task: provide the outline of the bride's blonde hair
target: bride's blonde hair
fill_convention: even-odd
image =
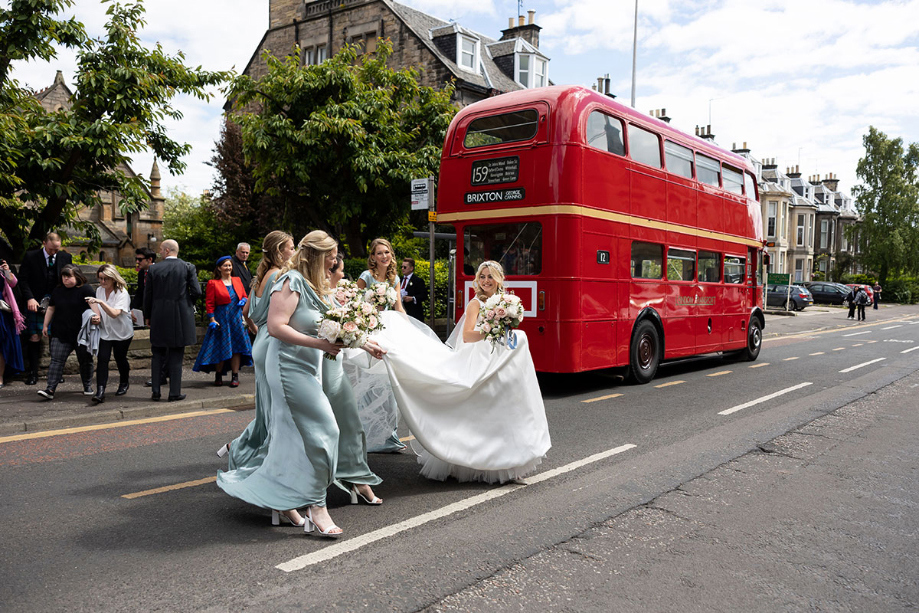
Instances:
[[[496,282],[497,286],[495,290],[495,294],[504,293],[504,284],[505,276],[502,266],[497,262],[490,260],[486,260],[481,263],[478,268],[474,280],[474,286],[477,298],[484,301],[487,297],[485,293],[479,285],[479,275],[484,268],[489,268]]]
[[[331,293],[326,269],[324,264],[326,255],[337,247],[337,241],[322,230],[317,230],[307,234],[299,243],[298,250],[281,270],[278,278],[290,270],[296,270],[301,274],[313,290],[321,296]]]

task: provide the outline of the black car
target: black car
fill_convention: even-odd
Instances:
[[[768,284],[766,287],[766,305],[784,308],[790,310],[799,311],[813,304],[813,299],[808,289],[804,287],[795,285],[790,285]]]
[[[813,281],[804,283],[804,285],[811,293],[815,303],[819,303],[839,305],[843,304],[851,288],[838,283],[828,282]]]

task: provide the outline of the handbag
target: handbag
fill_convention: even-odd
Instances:
[[[10,305],[4,300],[0,299],[0,312],[12,312],[12,309]]]

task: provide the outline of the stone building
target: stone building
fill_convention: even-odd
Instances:
[[[302,64],[319,64],[349,43],[362,43],[364,52],[374,52],[378,38],[391,40],[394,50],[389,62],[393,68],[414,67],[420,69],[419,79],[422,85],[438,88],[454,79],[456,84],[455,101],[462,106],[496,95],[525,88],[549,85],[549,58],[539,51],[539,26],[535,24],[535,11],[529,11],[527,17],[511,18],[500,39],[496,40],[470,30],[457,23],[444,21],[390,0],[269,0],[269,26],[243,73],[257,80],[265,75],[267,67],[261,56],[266,51],[276,55],[289,54],[298,45]]]
[[[135,248],[148,247],[157,251],[157,242],[162,240],[162,229],[165,200],[160,191],[160,173],[155,160],[150,175],[151,188],[148,193],[148,206],[136,212],[124,214],[120,206],[121,197],[117,192],[99,191],[100,202],[93,207],[85,207],[77,214],[81,220],[92,222],[102,236],[102,245],[99,251],[86,252],[86,239],[73,229],[67,229],[69,241],[64,250],[75,256],[85,252],[89,259],[109,262],[126,267],[134,267]],[[54,112],[70,107],[73,93],[66,84],[61,71],[57,71],[53,84],[37,93],[36,97],[47,111]],[[136,176],[133,170],[125,164],[120,169],[129,176]]]

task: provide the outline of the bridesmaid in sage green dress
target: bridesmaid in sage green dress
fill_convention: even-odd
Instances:
[[[367,461],[367,448],[365,435],[351,383],[344,371],[342,356],[333,360],[322,360],[322,387],[332,406],[340,430],[338,460],[336,471],[336,483],[350,494],[352,504],[357,504],[360,496],[367,504],[376,505],[382,504],[382,499],[376,497],[368,486],[380,484],[381,479],[370,471]],[[335,265],[329,272],[330,287],[335,288],[344,276],[343,258],[339,254]],[[334,306],[334,300],[330,294],[326,299],[328,306]]]
[[[268,337],[267,320],[271,289],[281,268],[286,264],[295,251],[293,236],[283,231],[273,231],[264,238],[262,248],[263,255],[251,288],[248,304],[244,308],[244,314],[250,323],[250,328],[255,327],[256,335],[252,345],[252,356],[255,373],[255,417],[239,437],[218,450],[218,456],[223,457],[229,453],[228,470],[255,468],[261,464],[267,451],[266,440],[268,432],[267,416],[270,406],[270,393],[265,370],[265,359],[267,355]],[[298,516],[294,518],[296,524],[303,525]]]
[[[285,511],[308,507],[304,529],[309,532],[316,528],[321,536],[337,538],[343,531],[334,524],[326,508],[326,492],[334,480],[337,466],[340,430],[333,409],[320,384],[320,365],[324,352],[334,356],[340,352],[340,347],[317,337],[319,320],[327,307],[321,297],[329,293],[327,274],[336,261],[337,243],[323,231],[313,231],[301,240],[299,251],[281,271],[271,293],[267,325],[271,337],[268,342],[265,369],[271,397],[268,419],[268,450],[261,465],[252,470],[238,470],[218,475],[218,485],[228,494],[264,508]],[[363,348],[376,357],[382,357],[383,351],[371,341]],[[369,485],[361,487],[371,501],[374,497]],[[284,513],[293,524],[295,515]]]
[[[368,269],[362,272],[357,282],[357,286],[362,289],[374,286],[379,283],[387,283],[395,289],[398,295],[400,288],[400,280],[397,274],[397,268],[392,245],[387,239],[377,238],[371,242],[368,259]],[[377,446],[369,450],[372,452],[399,452],[407,447],[399,438],[396,427],[387,439]],[[393,309],[405,314],[401,299],[396,299]],[[395,400],[391,398],[390,405],[395,406]]]

